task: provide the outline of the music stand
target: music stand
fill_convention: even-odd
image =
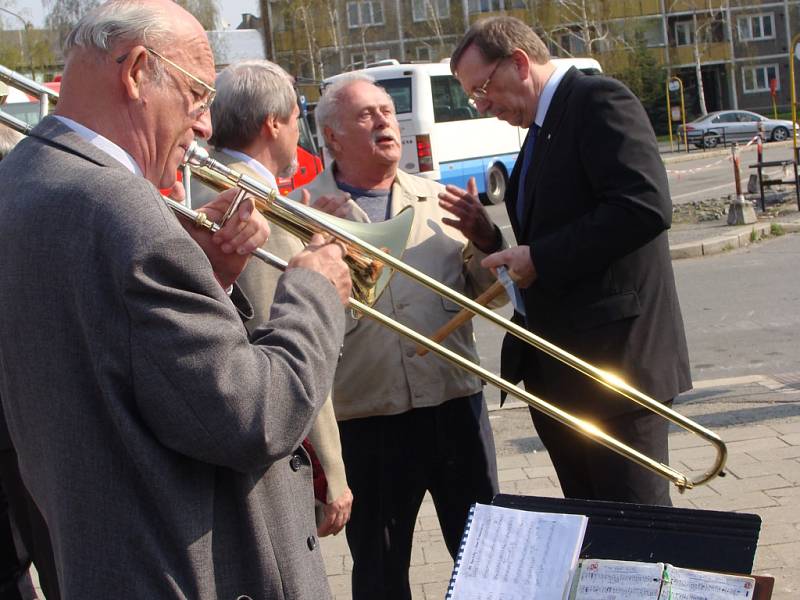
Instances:
[[[762,520],[758,515],[750,514],[641,505],[625,503],[508,495],[499,493],[492,501],[493,505],[530,511],[587,515],[589,519],[581,554],[581,558],[615,559],[619,560],[669,563],[675,566],[708,571],[747,574],[751,573]]]

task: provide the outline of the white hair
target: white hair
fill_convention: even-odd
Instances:
[[[384,88],[377,84],[374,78],[364,73],[358,72],[352,72],[339,77],[323,89],[321,97],[314,111],[318,131],[324,139],[324,131],[327,126],[335,131],[340,131],[341,125],[340,105],[342,92],[357,82],[367,82],[378,88],[391,98]]]
[[[250,143],[258,134],[265,119],[271,116],[284,120],[290,117],[297,102],[291,76],[275,63],[265,60],[247,60],[229,66],[218,75],[215,85],[217,94],[211,109],[212,126],[213,134],[210,141],[215,147],[225,147],[233,149],[239,149]]]
[[[155,6],[129,0],[111,0],[87,12],[67,37],[64,46],[64,52],[66,56],[77,47],[99,50],[108,53],[120,44],[127,46],[138,44],[148,46],[155,45],[160,42],[166,44],[171,38],[170,22],[162,10]]]

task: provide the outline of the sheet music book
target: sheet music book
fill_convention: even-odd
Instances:
[[[474,504],[470,512],[445,600],[529,600],[535,595],[536,600],[564,600],[577,565],[578,557],[588,521],[587,516],[552,513],[540,513],[480,504]]]
[[[669,564],[611,560],[584,559],[580,562],[570,590],[568,600],[748,600],[752,598],[754,589],[753,577],[708,572],[676,567]]]

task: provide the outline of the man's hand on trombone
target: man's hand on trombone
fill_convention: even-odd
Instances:
[[[343,305],[347,305],[351,291],[352,283],[349,269],[343,259],[346,252],[342,242],[327,242],[321,233],[315,233],[305,248],[291,259],[288,264],[287,271],[296,268],[305,268],[319,273],[326,277],[336,289]]]
[[[267,240],[270,233],[269,224],[259,212],[254,210],[254,202],[250,199],[244,199],[221,228],[214,235],[183,220],[181,222],[192,237],[201,247],[208,257],[218,281],[225,288],[233,284],[244,269],[252,252],[263,245]],[[221,223],[228,208],[236,197],[238,190],[232,189],[222,193],[197,211],[204,213],[214,222]],[[182,187],[170,194],[172,198],[181,201]]]

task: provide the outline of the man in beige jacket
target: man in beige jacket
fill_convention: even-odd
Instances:
[[[276,189],[276,177],[290,177],[297,168],[296,151],[299,136],[297,99],[290,76],[280,66],[265,60],[250,60],[229,66],[218,75],[216,82],[217,95],[211,110],[213,134],[209,142],[215,147],[210,152],[213,158]],[[325,503],[318,499],[317,508],[318,532],[320,536],[338,533],[348,520],[352,503],[352,494],[347,484],[334,412],[329,398],[321,410],[308,438],[321,463],[327,482]],[[254,314],[244,324],[250,333],[268,320],[272,301],[280,272],[260,261],[251,261],[236,282],[253,305]],[[273,226],[265,250],[287,260],[304,248],[300,240],[279,227]],[[192,201],[196,206],[214,195],[194,178],[192,185]]]
[[[351,518],[345,531],[353,558],[353,599],[411,600],[408,575],[414,523],[425,492],[430,491],[449,552],[455,558],[470,505],[474,502],[488,503],[498,491],[495,450],[480,380],[433,354],[417,357],[414,344],[367,318],[355,320],[348,316],[344,346],[334,383],[334,408],[338,419],[347,477],[355,496]],[[357,221],[370,222],[386,220],[410,205],[416,212],[404,261],[452,288],[474,297],[494,282],[492,274],[479,265],[484,256],[503,247],[502,236],[481,205],[472,181],[471,193],[405,173],[397,168],[401,155],[399,127],[391,98],[367,76],[352,74],[327,87],[316,109],[317,125],[334,160],[323,173],[303,189],[314,199]],[[429,336],[449,320],[460,308],[404,276],[397,275],[375,305],[375,309]],[[444,345],[465,357],[478,362],[471,324],[450,335]]]

